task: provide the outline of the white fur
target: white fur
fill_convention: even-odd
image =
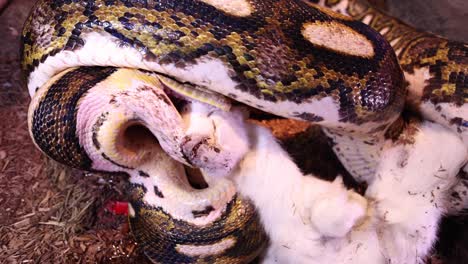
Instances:
[[[187,126],[186,137],[192,140],[183,146],[186,149],[191,149],[202,140],[207,140],[211,144],[203,144],[197,148],[198,157],[191,160],[191,163],[204,170],[205,176],[212,177],[221,177],[225,176],[232,171],[233,167],[239,162],[248,150],[247,131],[244,129],[237,129],[229,124],[234,123],[239,123],[243,121],[245,117],[242,112],[236,112],[233,114],[212,114],[218,112],[225,113],[218,109],[203,103],[194,102],[187,106],[184,112],[189,112],[183,115],[184,122]],[[212,148],[216,145],[216,149]]]
[[[377,172],[377,176],[367,191],[366,196],[376,201],[376,210],[377,216],[383,218],[381,239],[387,259],[392,259],[391,263],[423,263],[423,259],[431,249],[436,238],[436,233],[441,216],[446,210],[446,202],[451,192],[449,191],[457,182],[456,176],[466,160],[467,150],[462,141],[455,134],[438,124],[426,121],[420,124],[419,130],[415,136],[415,143],[407,145],[395,145],[388,143],[382,156],[382,160]]]
[[[206,127],[211,127],[211,122],[216,123],[218,128],[215,132],[218,138],[225,136],[223,147],[233,146],[238,148],[243,157],[235,171],[229,177],[235,181],[242,195],[249,197],[258,208],[266,229],[275,245],[291,249],[296,252],[291,255],[298,260],[312,258],[320,255],[321,249],[320,241],[323,236],[336,237],[344,237],[352,227],[366,215],[367,205],[366,201],[356,193],[346,190],[339,177],[334,183],[301,174],[299,169],[266,128],[244,122],[245,115],[243,111],[237,108],[229,112],[224,112],[218,109],[213,109],[205,113],[203,118],[203,105],[195,103],[192,109],[196,111],[191,115],[187,131],[192,131],[201,134],[213,132]],[[234,139],[230,144],[227,137]]]
[[[452,123],[451,120],[458,117],[463,119],[463,122],[467,122],[468,116],[468,104],[464,104],[459,107],[454,106],[454,104],[448,103],[438,103],[437,105],[440,109],[438,112],[436,109],[436,105],[430,102],[425,102],[420,105],[420,109],[424,117],[432,121],[442,124],[458,134],[462,139],[467,148],[468,146],[468,127],[462,125],[460,126],[456,123]]]
[[[436,238],[437,225],[444,211],[444,201],[447,197],[447,191],[456,183],[455,176],[465,160],[466,149],[458,137],[440,125],[427,122],[421,124],[415,138],[415,144],[404,145],[387,142],[383,154],[382,162],[377,171],[378,176],[370,185],[366,196],[371,202],[366,221],[361,224],[366,212],[366,202],[361,196],[344,188],[340,179],[330,182],[323,181],[308,175],[303,175],[295,164],[267,129],[256,125],[242,122],[241,113],[234,109],[233,114],[215,110],[208,118],[218,118],[217,123],[226,122],[226,127],[231,126],[233,131],[248,131],[249,149],[232,175],[242,195],[249,197],[257,207],[271,243],[263,263],[322,263],[377,264],[392,263],[407,264],[420,263],[430,250]],[[236,114],[236,118],[228,117]]]
[[[352,194],[347,191],[339,179],[332,183],[302,174],[296,165],[265,128],[250,125],[250,134],[252,141],[251,149],[239,166],[239,170],[233,175],[241,193],[252,199],[257,206],[263,222],[272,242],[272,251],[275,257],[280,257],[282,264],[288,259],[292,263],[300,263],[305,260],[320,257],[323,247],[321,241],[325,236],[336,237],[343,237],[366,213],[366,202],[356,194]],[[275,252],[287,251],[285,260]]]

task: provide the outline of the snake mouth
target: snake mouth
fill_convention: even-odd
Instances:
[[[191,187],[198,190],[205,189],[209,187],[209,185],[205,179],[205,178],[202,172],[199,168],[194,168],[183,164],[185,173],[185,175]]]
[[[160,145],[158,140],[148,127],[141,122],[137,121],[131,121],[123,127],[119,133],[118,138],[116,141],[116,149],[123,155],[127,156],[138,155],[137,153],[145,153],[139,156],[150,155],[154,151],[159,151]],[[177,163],[183,167],[181,178],[186,178],[186,182],[194,189],[200,190],[208,188],[209,186],[202,172],[199,168],[192,167],[172,159],[174,163]],[[190,104],[190,102],[177,95],[169,96],[169,97],[176,107],[181,109],[188,104]]]
[[[234,121],[240,121],[240,113],[235,117],[223,119],[232,115],[236,110],[225,112],[230,106],[230,101],[218,94],[201,92],[199,87],[195,88],[155,74],[132,69],[123,68],[111,71],[105,79],[92,87],[80,98],[77,110],[75,131],[87,159],[91,161],[91,169],[98,171],[117,172],[124,172],[128,174],[130,183],[136,186],[141,186],[142,191],[134,201],[143,203],[152,208],[159,208],[175,218],[195,225],[204,226],[219,218],[236,195],[236,185],[227,177],[246,152],[247,146],[240,151],[239,146],[228,140],[235,139],[242,144],[244,137],[230,127]],[[79,75],[86,69],[78,69],[70,72]],[[92,71],[105,71],[107,68],[93,68]],[[219,126],[213,126],[214,118],[218,118]]]
[[[115,141],[117,156],[122,157],[119,161],[120,165],[126,166],[132,184],[136,186],[143,186],[145,191],[144,196],[136,200],[142,201],[149,206],[155,208],[160,207],[178,219],[184,220],[196,225],[203,226],[219,218],[226,209],[226,203],[234,198],[235,188],[229,181],[225,180],[216,182],[210,181],[201,169],[187,165],[174,158],[161,147],[161,143],[146,124],[140,121],[132,121],[121,127],[118,137]],[[125,160],[130,160],[135,157],[131,163],[126,163]]]
[[[147,127],[140,123],[136,122],[134,123],[128,124],[126,128],[122,129],[120,139],[118,139],[120,151],[124,153],[135,153],[143,151],[148,153],[150,150],[155,148],[155,144],[159,146],[159,142],[157,139]],[[183,166],[183,171],[185,175],[181,175],[181,177],[185,177],[190,186],[195,189],[204,189],[209,187],[209,186],[204,177],[202,172],[199,168],[195,168],[181,163],[176,160],[173,161]],[[180,101],[179,104],[183,104]],[[187,103],[186,101],[183,103]]]
[[[39,130],[41,134],[52,133],[65,136],[56,142],[66,142],[76,136],[75,145],[55,144],[61,147],[56,155],[49,150],[50,143],[38,137],[37,142],[46,142],[40,148],[60,162],[79,168],[107,172],[123,172],[129,175],[130,224],[133,232],[143,245],[148,245],[145,251],[160,254],[172,253],[178,248],[185,261],[187,249],[203,250],[219,246],[215,241],[229,241],[223,248],[227,252],[256,252],[264,246],[265,235],[252,203],[238,194],[235,183],[227,178],[211,179],[205,176],[207,166],[218,163],[220,154],[232,157],[232,148],[238,153],[238,146],[228,149],[217,141],[204,141],[198,146],[195,157],[212,157],[206,164],[194,165],[204,171],[187,166],[186,146],[189,151],[203,139],[188,132],[184,111],[194,110],[193,106],[197,105],[206,110],[215,112],[213,116],[224,113],[221,109],[228,109],[226,99],[215,95],[199,94],[199,90],[190,90],[179,88],[182,84],[165,80],[165,85],[156,75],[130,69],[114,69],[93,67],[71,69],[56,78],[59,82],[64,75],[67,81],[57,86],[69,97],[63,96],[48,86],[41,90],[45,97],[59,97],[59,107],[50,107],[45,116],[35,114],[29,122],[41,124],[50,119],[59,122],[59,126],[52,126],[52,132]],[[100,80],[83,93],[80,85],[67,80],[86,80],[96,78]],[[42,101],[36,99],[30,108],[33,113],[42,106]],[[64,108],[73,113],[71,121],[62,114]],[[209,101],[213,107],[198,102],[216,97],[222,99]],[[72,112],[68,106],[78,97]],[[213,145],[221,148],[211,152]],[[195,115],[195,119],[206,117],[201,115]],[[62,122],[63,118],[75,126]],[[220,126],[216,131],[223,131]],[[237,164],[236,159],[230,164]]]
[[[189,184],[192,189],[201,190],[209,188],[213,177],[223,177],[212,173],[208,177],[200,168],[207,164],[201,164],[198,162],[193,162],[191,158],[198,149],[200,145],[207,145],[213,143],[213,138],[189,138],[185,137],[181,147],[185,149],[185,144],[189,150],[185,152],[183,161],[173,155],[162,146],[157,137],[144,120],[130,121],[121,131],[121,137],[115,142],[120,145],[123,153],[127,153],[127,156],[135,155],[135,153],[143,153],[138,155],[142,160],[145,155],[150,155],[155,145],[160,147],[172,158],[174,162],[183,167],[180,177],[184,178],[182,181]],[[195,103],[202,106],[205,109],[209,109],[210,113],[216,111],[229,112],[234,104],[236,106],[242,105],[245,110],[245,105],[237,102],[219,93],[211,91],[206,88],[185,82],[181,82],[171,77],[157,73],[150,73],[151,77],[156,77],[158,81],[159,87],[170,102],[174,107],[178,115],[183,116],[189,112],[190,107]],[[217,147],[210,146],[208,148],[218,153]],[[189,121],[183,120],[187,127]],[[162,96],[157,97],[163,101]],[[189,144],[184,143],[191,140]],[[211,155],[217,155],[217,153],[212,153]],[[194,142],[199,142],[192,145],[190,145]],[[211,140],[211,143],[206,142]]]

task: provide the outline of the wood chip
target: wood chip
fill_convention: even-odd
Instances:
[[[83,253],[84,252],[85,252],[87,247],[82,243],[80,243],[80,247]]]
[[[39,205],[43,205],[47,203],[49,200],[51,196],[51,191],[47,191],[46,195],[41,201],[39,204]]]
[[[94,238],[90,236],[85,236],[87,235],[83,236],[76,237],[72,240],[79,242],[85,242],[89,241],[94,240]]]
[[[31,217],[35,215],[35,212],[33,212],[19,217],[20,218],[27,218]]]
[[[39,224],[44,225],[49,225],[63,227],[65,226],[65,223],[61,222],[53,221],[49,221],[45,222],[39,222]]]
[[[7,155],[6,151],[2,150],[0,150],[0,160],[2,160],[6,158],[7,156]]]
[[[30,218],[25,218],[27,219],[24,219],[13,224],[14,227],[17,228],[21,228],[29,225],[30,223]]]

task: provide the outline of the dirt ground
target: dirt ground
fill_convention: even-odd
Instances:
[[[47,159],[34,147],[27,131],[26,116],[29,100],[19,67],[19,35],[22,24],[34,1],[22,0],[15,0],[8,5],[0,15],[0,206],[0,263],[147,263],[138,250],[128,229],[125,217],[110,213],[106,208],[110,207],[109,201],[125,201],[125,179],[117,176],[99,175],[70,170]],[[303,123],[286,120],[268,119],[260,122],[274,129],[275,134],[282,142],[304,171],[320,174],[325,178],[332,179],[339,173],[347,175],[328,146],[326,140],[318,129]],[[467,217],[445,218],[437,253],[432,259],[432,263],[455,263],[467,254],[463,249],[468,247]],[[361,188],[348,177],[346,183],[352,187]],[[446,261],[437,260],[437,254]],[[460,249],[454,253],[454,249]]]

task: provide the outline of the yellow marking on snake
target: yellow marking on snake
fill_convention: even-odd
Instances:
[[[226,98],[217,94],[213,93],[208,90],[202,90],[194,86],[187,84],[183,84],[166,77],[159,75],[158,77],[161,82],[165,85],[172,90],[176,91],[176,92],[188,97],[211,105],[221,109],[228,112],[231,106],[229,100]]]
[[[136,82],[145,83],[153,86],[158,87],[159,83],[158,77],[148,75],[133,69],[120,69],[109,77],[106,81],[108,87],[112,87],[115,89],[121,90],[123,91],[136,84]]]

